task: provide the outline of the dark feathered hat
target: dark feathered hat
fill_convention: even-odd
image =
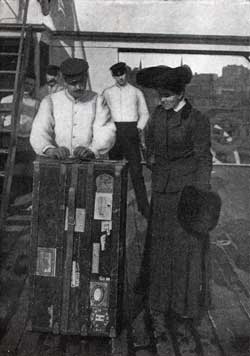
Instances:
[[[141,70],[137,73],[136,78],[137,84],[148,88],[152,88],[156,89],[160,91],[168,90],[178,94],[184,89],[186,84],[190,82],[192,78],[192,72],[190,68],[186,65],[174,68],[172,68],[167,66],[161,65],[159,66],[149,67]]]
[[[215,228],[218,222],[220,213],[221,205],[221,200],[218,194],[214,192],[210,191],[204,191],[197,188],[193,186],[187,186],[183,189],[178,206],[178,219],[182,227],[188,232],[199,236],[206,235],[210,231]]]

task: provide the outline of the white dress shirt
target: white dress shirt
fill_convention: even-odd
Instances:
[[[120,86],[116,84],[104,90],[103,95],[106,100],[109,107],[111,111],[112,119],[116,122],[137,122],[137,128],[142,130],[146,125],[149,118],[149,114],[145,99],[143,93],[139,89],[128,83],[126,85]]]
[[[41,155],[45,153],[46,149],[51,148],[65,146],[70,150],[72,156],[75,148],[79,146],[83,146],[92,150],[97,157],[109,151],[115,143],[115,133],[116,129],[114,124],[111,119],[110,112],[105,102],[104,98],[90,91],[86,91],[82,97],[76,100],[65,89],[44,98],[41,103],[37,114],[34,120],[30,137],[30,143],[37,154]]]

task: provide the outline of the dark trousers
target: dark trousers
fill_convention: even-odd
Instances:
[[[136,122],[126,122],[120,123],[116,123],[117,133],[116,143],[109,153],[109,158],[112,160],[120,160],[124,158],[128,161],[130,174],[135,192],[138,208],[139,211],[143,214],[147,212],[149,206],[147,196],[142,170],[140,149],[139,142],[139,137]]]

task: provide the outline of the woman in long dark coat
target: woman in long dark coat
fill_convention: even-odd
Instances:
[[[185,87],[190,81],[192,77],[192,73],[189,67],[185,66],[174,68],[163,66],[144,68],[137,75],[137,84],[157,89],[160,97],[160,102],[155,111],[147,129],[146,143],[147,147],[147,161],[152,170],[152,200],[151,231],[149,244],[149,265],[147,269],[150,273],[150,277],[148,289],[148,303],[156,335],[163,333],[166,318],[176,315],[185,318],[198,319],[202,310],[207,302],[207,293],[204,289],[204,271],[207,264],[209,251],[207,239],[199,239],[195,236],[184,231],[177,218],[177,209],[180,196],[184,186],[191,185],[206,191],[210,189],[210,178],[212,167],[212,156],[210,152],[210,125],[208,119],[192,106],[184,97]]]

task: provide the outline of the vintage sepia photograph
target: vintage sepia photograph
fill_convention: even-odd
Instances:
[[[250,356],[250,0],[0,0],[0,356]]]

